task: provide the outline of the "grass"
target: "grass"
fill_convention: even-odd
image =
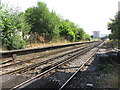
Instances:
[[[109,57],[111,58],[105,60],[102,65],[99,66],[99,71],[101,75],[99,80],[98,81],[98,88],[120,88],[120,82],[119,77],[120,79],[120,73],[119,69],[120,65],[119,65],[117,60],[113,57]],[[109,40],[107,44],[106,44],[109,50],[109,48],[116,48],[117,46],[117,45],[116,41],[111,41]]]
[[[118,82],[118,73],[116,72],[113,73],[105,74],[104,73],[103,77],[99,82],[99,88],[120,88],[118,84],[119,80]]]

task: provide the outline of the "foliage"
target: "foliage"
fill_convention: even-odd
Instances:
[[[59,30],[58,29],[59,19],[60,21],[59,17],[57,17],[56,13],[54,11],[50,12],[45,3],[41,2],[38,2],[37,6],[32,8],[28,8],[25,12],[26,18],[28,22],[31,26],[31,32],[45,33],[46,35],[50,35],[59,34]]]
[[[116,14],[115,19],[111,19],[112,22],[109,22],[108,25],[108,29],[111,30],[111,35],[110,33],[109,38],[117,41],[118,43],[118,48],[120,48],[120,11]]]
[[[74,42],[75,41],[81,40],[87,38],[88,38],[88,37],[82,28],[78,28],[78,26],[72,22],[71,22],[68,20],[61,19],[54,11],[50,12],[45,3],[41,2],[38,2],[38,3],[36,7],[28,8],[25,12],[26,18],[28,22],[31,26],[31,32],[34,33],[34,32],[41,33],[45,33],[45,35],[50,36],[52,36],[52,38],[57,37],[55,36],[59,37],[60,37],[60,36],[65,38],[66,40]]]
[[[91,40],[94,36],[92,35],[90,36]]]
[[[61,20],[61,21],[59,28],[61,37],[62,36],[69,41],[74,41],[75,39],[75,35],[73,31],[72,32],[72,27],[69,25],[72,23],[67,20]]]
[[[119,11],[115,17],[115,19],[109,19],[113,22],[109,22],[108,25],[108,29],[111,30],[112,35],[112,39],[120,39],[120,13]]]
[[[112,58],[114,57],[110,57],[105,60],[103,61],[105,62],[101,62],[103,63],[99,65],[98,70],[99,68],[99,74],[100,72],[102,76],[101,77],[98,81],[98,85],[99,83],[98,87],[99,86],[98,88],[118,88],[119,85],[118,85],[120,82],[118,78],[120,75],[118,74],[119,68],[118,63],[115,58],[116,57]]]
[[[21,14],[17,11],[4,6],[2,6],[2,8],[0,10],[0,23],[1,27],[0,32],[1,30],[1,35],[2,45],[7,47],[9,49],[19,49],[24,48],[26,43],[27,37],[28,36],[26,36],[29,31],[30,28],[28,24],[26,23],[24,14]]]
[[[66,38],[64,39],[67,39],[69,41],[74,41],[72,42],[76,41],[83,40],[89,37],[89,35],[86,35],[86,34],[82,28],[80,28],[72,22],[71,22],[68,20],[61,20],[60,27],[59,26],[60,31],[60,35],[64,37]]]
[[[65,20],[61,18],[53,11],[49,11],[49,10],[44,2],[39,2],[38,1],[37,6],[28,8],[25,12],[26,13],[21,12],[21,14],[18,10],[14,10],[10,8],[2,6],[0,10],[0,24],[1,28],[0,30],[2,33],[1,32],[2,43],[3,41],[2,45],[7,47],[9,49],[17,49],[24,48],[25,46],[28,42],[28,36],[30,36],[29,39],[31,43],[31,39],[30,38],[35,41],[40,42],[40,40],[43,40],[45,42],[57,42],[61,41],[73,42],[83,40],[90,40],[90,36],[85,33],[84,30],[74,23],[68,20]]]

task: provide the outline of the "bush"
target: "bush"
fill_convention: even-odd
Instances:
[[[16,10],[10,9],[6,7],[2,6],[2,9],[0,9],[0,23],[1,27],[0,32],[1,30],[1,35],[2,45],[8,49],[19,49],[24,48],[27,42],[27,36],[30,29],[29,25],[26,23],[25,17],[23,13],[20,13]]]
[[[11,36],[11,40],[8,48],[11,49],[18,49],[25,48],[26,43],[27,42],[20,37],[22,36],[16,35],[12,37]],[[11,46],[11,47],[10,48],[10,46]]]

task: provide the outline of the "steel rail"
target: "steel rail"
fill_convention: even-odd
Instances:
[[[83,67],[84,65],[85,67],[85,65],[94,55],[95,54],[91,55],[91,56],[85,63],[81,65],[77,71],[65,82],[58,90],[60,90],[64,88],[75,76]]]
[[[75,55],[70,57],[63,62],[59,63],[53,67],[51,67],[51,68],[47,70],[42,73],[39,74],[34,77],[33,77],[30,79],[16,86],[9,90],[14,90],[19,88],[22,87],[23,87],[27,84],[29,84],[35,81],[42,76],[46,74],[60,66],[68,62],[69,61],[73,60],[74,59],[80,55],[81,55],[81,53],[85,53],[85,52],[82,52],[78,53]],[[101,43],[101,42],[97,44],[93,47],[89,48],[90,49],[94,48],[95,47]],[[88,49],[86,49],[86,51],[87,53]]]

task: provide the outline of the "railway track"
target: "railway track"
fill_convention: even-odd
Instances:
[[[95,50],[87,60],[80,66],[79,67],[67,80],[58,88],[58,90],[62,90],[62,89],[66,88],[66,87],[77,74],[79,72],[83,70],[81,69],[84,69],[87,65],[87,63],[91,63],[90,60],[93,60],[97,51],[99,51],[97,50],[99,49]]]
[[[37,53],[39,54],[37,57],[37,55],[33,57],[29,58],[31,59],[19,60],[20,59],[12,61],[5,64],[3,64],[5,63],[1,64],[0,68],[2,68],[10,66],[19,64],[29,62],[36,59],[45,58],[49,56],[54,56],[52,55],[58,54],[63,52],[68,51],[72,49],[78,48],[86,45],[84,44],[82,45],[74,46],[61,49],[56,50],[52,51],[54,50],[48,52],[48,51],[41,53]],[[23,56],[26,57],[30,57],[28,56]],[[18,58],[20,58],[19,56]],[[32,54],[32,56],[33,56],[33,55]],[[23,57],[23,59],[24,59],[24,58]]]
[[[74,49],[75,48],[74,46],[71,46],[72,47],[60,48],[60,49],[55,49],[55,50],[48,50],[48,51],[39,52],[34,54],[32,53],[32,54],[28,54],[28,55],[22,55],[22,56],[18,56],[15,60],[7,60],[8,61],[2,62],[0,65],[1,65],[1,67],[7,67],[7,66],[11,66],[15,64],[21,64],[21,63],[24,63],[28,61],[28,62],[34,60],[35,59],[46,57],[51,55],[53,55],[57,53],[61,53],[62,51],[70,50],[70,49]],[[12,58],[9,58],[9,59],[12,59]],[[80,45],[81,47],[82,45]],[[28,58],[26,59],[26,57]],[[8,58],[7,58],[8,59]],[[23,60],[22,60],[23,59]],[[14,61],[14,62],[13,62]]]
[[[52,52],[53,53],[50,52],[45,55],[43,54],[40,56],[30,59],[24,60],[17,62],[13,61],[12,65],[11,63],[6,65],[1,65],[1,67],[0,67],[2,70],[2,75],[8,74],[12,73],[20,71],[19,72],[23,71],[21,72],[25,71],[24,72],[28,69],[32,69],[38,67],[40,65],[41,65],[45,64],[49,62],[49,65],[51,63],[52,64],[60,60],[57,58],[60,58],[71,53],[73,53],[85,48],[89,45],[92,45],[92,43],[90,44],[86,44],[85,46],[85,44],[72,47],[67,48],[60,50],[62,49]],[[30,62],[33,61],[35,62]],[[29,65],[26,65],[27,64]]]
[[[52,61],[52,64],[48,65],[50,64],[45,65],[44,69],[42,66],[42,69],[43,71],[39,73],[36,74],[36,72],[35,75],[35,76],[20,84],[12,88],[13,89],[17,89],[23,87],[25,87],[27,85],[25,84],[32,83],[37,80],[48,75],[48,73],[52,72],[52,71],[57,69],[63,65],[69,62],[69,64],[71,60],[72,61],[84,54],[95,47],[102,43],[103,42],[99,42],[89,45],[89,47],[87,46],[81,49],[73,50],[75,51],[73,55],[73,52],[71,55],[69,52],[68,57],[64,56],[66,57],[62,56],[63,58],[64,59],[60,59],[60,60],[56,62],[54,61],[54,65]],[[32,66],[30,67],[35,68],[37,68],[35,67],[40,68],[41,68],[41,65],[39,64],[37,65],[34,66],[36,67]],[[84,62],[84,64],[80,63],[82,64],[80,65],[81,66],[75,69],[79,69],[78,68],[81,69],[79,68],[83,66],[84,65],[86,64]],[[35,72],[33,71],[37,72],[35,70],[34,68],[32,72]],[[23,74],[26,74],[31,73],[29,72],[25,73]],[[58,57],[55,59],[54,60],[56,60],[58,59]],[[21,73],[24,72],[23,70]],[[96,49],[95,51],[97,51]]]
[[[0,65],[4,65],[3,64],[5,65],[14,61],[14,63],[17,62],[21,61],[21,59],[25,59],[23,60],[27,61],[25,60],[27,56],[27,60],[28,59],[34,58],[32,59],[37,58],[39,58],[39,55],[41,57],[45,57],[49,55],[53,55],[53,54],[61,52],[67,50],[75,48],[75,46],[77,46],[85,44],[93,43],[96,41],[92,41],[92,42],[76,43],[70,44],[60,45],[54,46],[44,47],[38,48],[26,49],[20,50],[6,51],[0,52],[0,53],[2,56],[2,58],[0,58],[1,59],[3,60],[0,60]]]

